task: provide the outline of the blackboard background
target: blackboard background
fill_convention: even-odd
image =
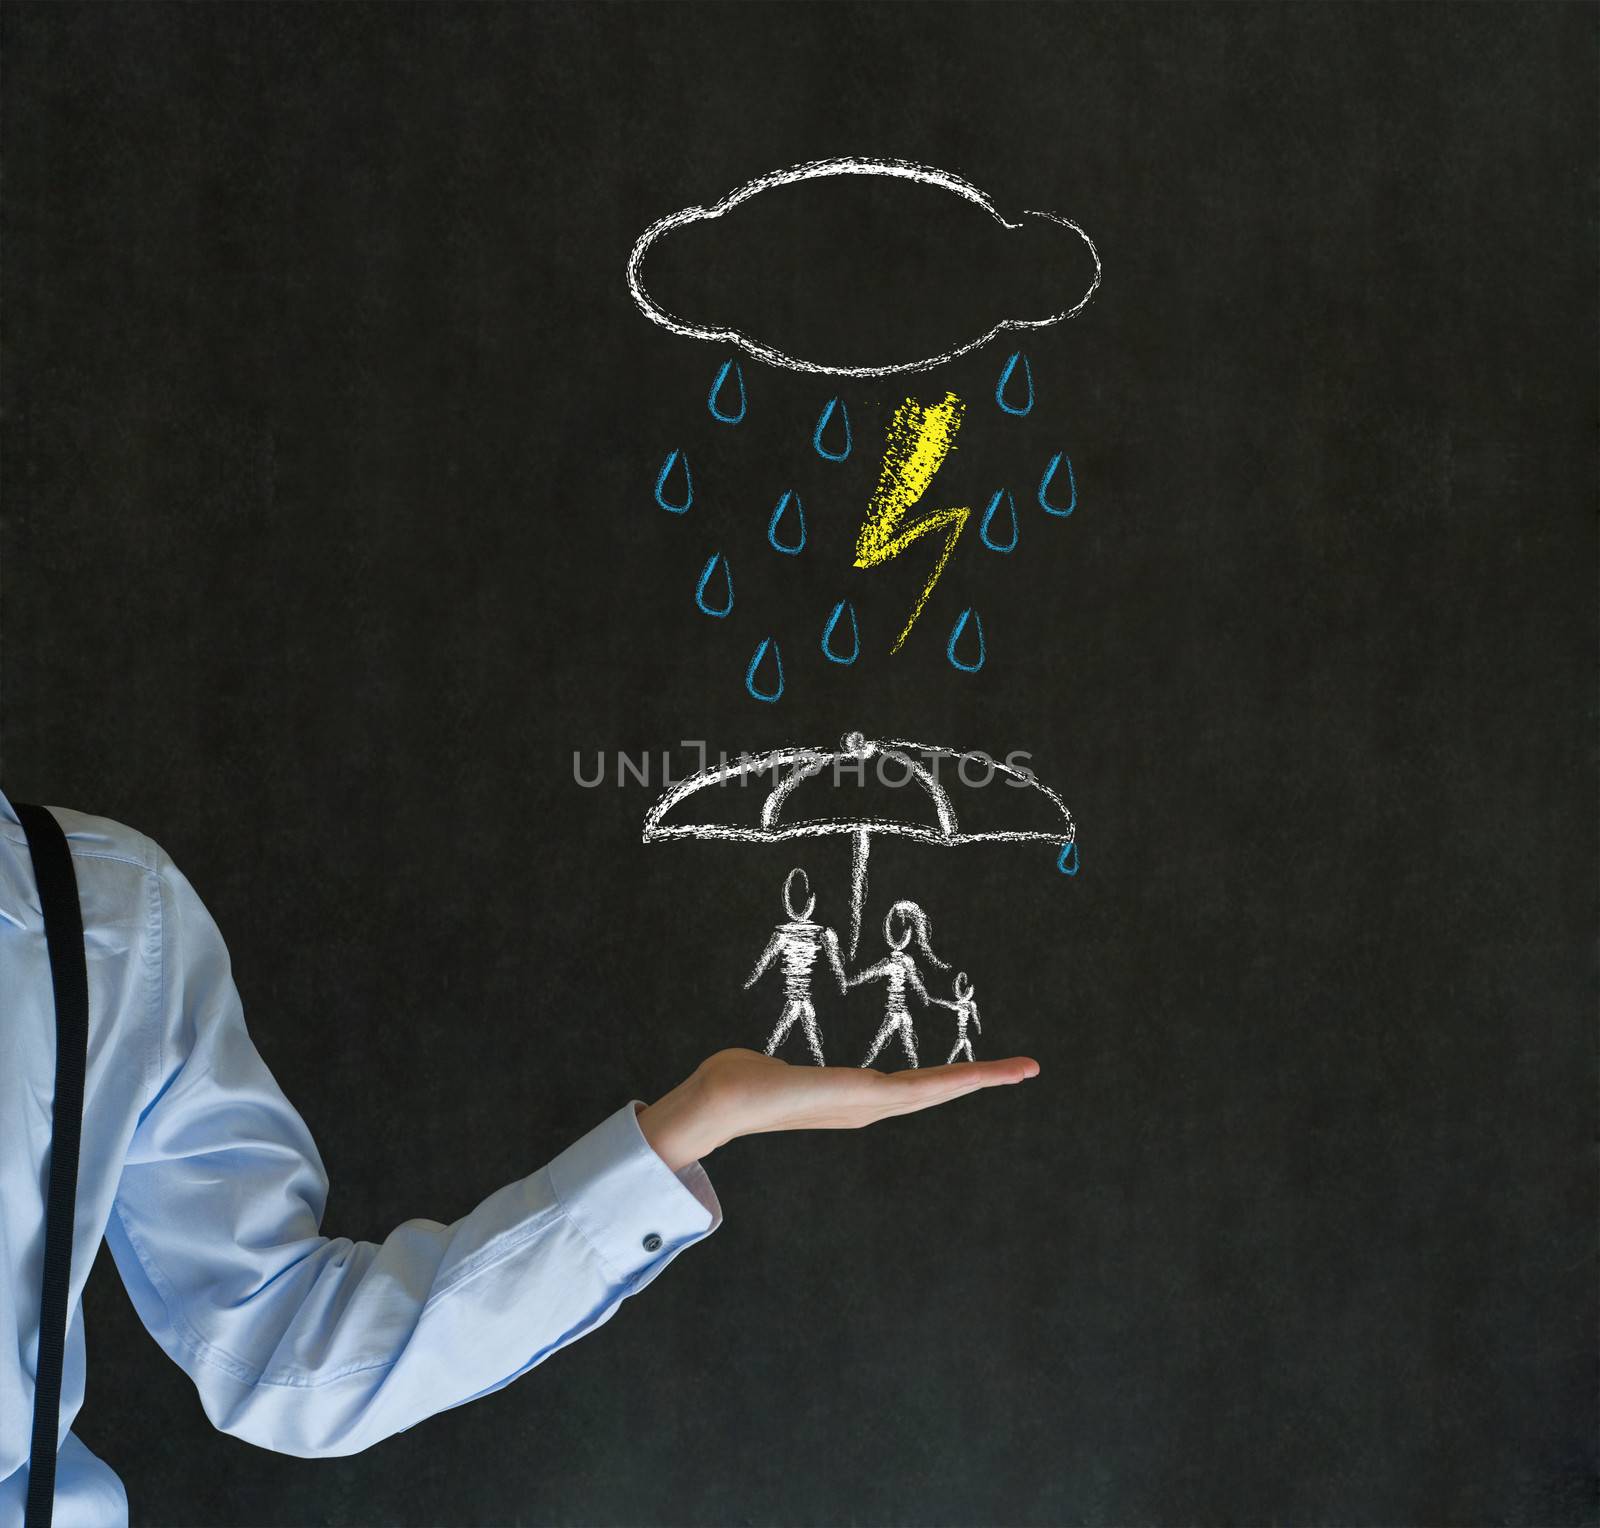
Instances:
[[[771,1010],[737,987],[774,914],[785,851],[637,842],[647,791],[575,785],[572,755],[828,742],[850,728],[1030,754],[1080,820],[1083,873],[1064,881],[1043,848],[881,849],[873,904],[915,893],[986,999],[980,1053],[1036,1056],[1039,1080],[865,1132],[750,1138],[709,1160],[727,1223],[603,1329],[508,1389],[347,1460],[293,1461],[209,1432],[186,1380],[142,1334],[104,1256],[89,1290],[91,1375],[81,1435],[122,1472],[140,1523],[1565,1523],[1594,1520],[1595,28],[1592,7],[7,6],[4,11],[4,776],[9,793],[129,821],[173,853],[226,931],[256,1042],[313,1129],[333,1176],[328,1232],[377,1239],[408,1216],[451,1220],[634,1097],[654,1098],[720,1045],[762,1043]],[[1041,402],[1010,438],[983,394],[1010,345],[924,382],[967,391],[987,464],[1071,450],[1082,504],[986,567],[969,540],[905,652],[828,670],[813,642],[845,563],[762,556],[773,461],[818,474],[805,435],[830,386],[747,364],[759,454],[725,452],[702,401],[723,351],[656,330],[627,301],[621,262],[648,220],[798,160],[861,153],[920,159],[968,177],[1008,211],[1044,206],[1083,220],[1106,257],[1105,288],[1081,318],[1028,340]],[[724,476],[694,517],[655,511],[649,483],[675,444]],[[728,623],[697,616],[688,593],[716,537],[750,570]],[[772,708],[742,694],[743,663],[768,630],[783,637],[790,691]],[[989,665],[962,677],[941,653],[956,609],[988,611]],[[867,448],[821,496],[815,521],[848,540]],[[868,444],[900,392],[889,382],[841,387]],[[867,998],[823,1017],[850,1052],[875,1025]],[[836,845],[804,858],[835,907],[845,859]]]

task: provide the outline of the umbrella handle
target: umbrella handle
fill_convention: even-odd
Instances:
[[[868,876],[868,861],[870,850],[870,831],[860,828],[854,835],[854,846],[851,879],[851,918],[850,953],[852,960],[856,959]]]

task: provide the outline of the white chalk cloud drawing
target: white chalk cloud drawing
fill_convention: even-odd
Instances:
[[[899,159],[844,157],[808,162],[757,177],[710,205],[684,208],[652,223],[633,245],[626,267],[627,285],[634,301],[646,318],[683,337],[734,344],[750,355],[780,368],[810,373],[855,377],[880,377],[928,370],[984,346],[1005,331],[1045,328],[1073,317],[1087,305],[1100,285],[1102,268],[1099,252],[1087,232],[1073,220],[1053,212],[1025,209],[1022,217],[1041,219],[1075,233],[1082,240],[1095,265],[1092,280],[1081,296],[1048,315],[1030,318],[1003,318],[977,337],[925,358],[883,366],[841,366],[794,356],[763,343],[737,329],[692,322],[668,311],[647,292],[640,271],[651,247],[675,229],[697,222],[718,219],[765,191],[797,182],[843,176],[876,176],[904,179],[943,189],[981,208],[1003,229],[1015,231],[1027,225],[1004,217],[985,193],[963,178],[931,166]]]

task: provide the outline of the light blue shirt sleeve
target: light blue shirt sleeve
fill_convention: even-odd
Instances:
[[[328,1178],[308,1128],[277,1086],[249,1037],[222,936],[186,878],[160,855],[159,1085],[139,1118],[116,1194],[106,1238],[141,1319],[166,1352],[192,1377],[207,1415],[218,1428],[269,1449],[302,1457],[351,1454],[446,1409],[499,1388],[612,1317],[622,1300],[644,1288],[684,1249],[721,1225],[721,1207],[699,1162],[674,1173],[644,1140],[633,1099],[535,1172],[498,1190],[453,1225],[410,1219],[377,1245],[321,1235]]]

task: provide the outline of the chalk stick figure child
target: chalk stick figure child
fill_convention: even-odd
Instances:
[[[953,979],[953,1000],[936,998],[931,1001],[955,1011],[957,1021],[957,1041],[947,1060],[947,1064],[954,1062],[959,1053],[965,1048],[968,1061],[975,1059],[967,1030],[969,1019],[976,1031],[981,1032],[981,1024],[975,999],[975,989],[969,985],[965,972],[958,972]]]

